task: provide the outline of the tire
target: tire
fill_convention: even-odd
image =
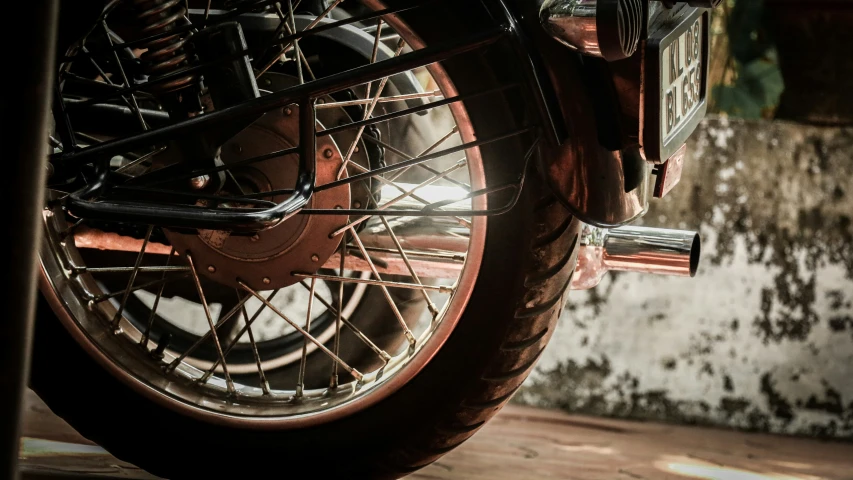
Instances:
[[[481,268],[466,309],[445,344],[412,380],[379,402],[348,417],[307,428],[283,430],[246,429],[209,423],[181,414],[149,400],[111,375],[82,349],[59,322],[44,297],[40,298],[34,345],[31,386],[52,409],[86,437],[103,446],[116,457],[166,478],[245,478],[275,472],[319,472],[321,478],[397,478],[428,465],[469,438],[507,403],[532,369],[553,332],[576,261],[580,224],[546,189],[532,166],[516,208],[504,215],[490,218]],[[506,56],[496,51],[489,55],[446,62],[445,67],[461,91],[487,88],[507,75]],[[525,118],[511,113],[521,99],[508,96],[505,102],[473,101],[466,105],[479,137],[499,134]],[[523,148],[483,147],[488,183],[504,181],[519,172]],[[433,12],[451,28],[464,29],[463,21],[455,27],[445,12]],[[413,27],[430,23],[431,18],[406,19]],[[439,38],[445,30],[431,34]]]
[[[511,226],[524,221],[521,238],[489,245],[495,255],[518,258],[517,245],[524,245],[524,257],[517,267],[505,269],[495,261],[484,266],[482,273],[510,281],[478,285],[460,324],[434,360],[415,379],[390,398],[356,416],[304,432],[246,432],[203,424],[148,402],[104,371],[74,343],[41,297],[36,327],[31,386],[52,409],[80,432],[120,458],[166,478],[194,478],[262,474],[278,467],[257,460],[272,457],[289,461],[343,457],[357,459],[341,465],[324,465],[325,474],[345,474],[352,478],[396,478],[426,466],[468,439],[504,406],[531,371],[552,334],[575,263],[579,224],[551,194],[535,200],[526,196],[521,205],[502,219]],[[227,451],[228,463],[199,464],[187,459],[201,459],[220,449]],[[344,443],[327,441],[341,436],[351,440]],[[357,439],[370,439],[370,450],[364,451],[364,442]],[[404,432],[393,432],[397,425],[407,425]],[[153,447],[154,438],[170,440]],[[61,362],[62,370],[57,373],[56,362]]]

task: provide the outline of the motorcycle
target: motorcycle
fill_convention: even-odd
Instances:
[[[710,13],[720,0],[403,0],[94,0],[59,4],[58,27],[46,35],[57,49],[53,63],[45,190],[37,249],[39,292],[30,385],[60,417],[119,458],[167,478],[246,477],[277,471],[394,479],[428,465],[469,438],[508,402],[533,368],[553,332],[568,290],[593,288],[608,269],[694,276],[700,259],[697,233],[630,226],[645,213],[651,196],[662,198],[678,183],[685,156],[685,142],[707,111]]]

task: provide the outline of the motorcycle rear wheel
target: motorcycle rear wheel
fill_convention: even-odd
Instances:
[[[541,184],[535,167],[530,167],[525,187],[514,209],[504,215],[484,219],[484,241],[476,278],[464,309],[444,341],[418,372],[403,385],[351,414],[303,423],[214,421],[155,400],[116,376],[91,351],[81,348],[80,335],[69,327],[68,310],[43,276],[36,330],[31,385],[47,404],[81,433],[122,459],[167,478],[188,478],[238,476],[242,478],[282,471],[309,472],[321,465],[322,476],[345,475],[350,478],[396,478],[431,463],[466,440],[503,407],[530,372],[552,333],[575,265],[579,224]],[[495,61],[499,54],[442,63],[456,90],[467,92],[493,88],[511,67]],[[464,105],[477,138],[487,138],[518,126],[522,118],[512,113],[518,99],[507,96],[500,102],[470,101]],[[452,12],[436,8],[427,15],[404,16],[397,28],[411,28],[427,44],[440,41],[450,32],[465,33],[466,23],[477,19],[456,6]],[[523,166],[524,150],[520,144],[480,147],[487,184],[515,176]]]

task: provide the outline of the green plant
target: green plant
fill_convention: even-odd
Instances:
[[[766,28],[764,13],[764,2],[760,0],[726,0],[717,11],[713,22],[715,38],[712,44],[712,62],[711,71],[712,93],[710,109],[714,113],[723,114],[752,119],[773,117],[784,89],[784,83],[778,62],[778,57],[772,37]]]

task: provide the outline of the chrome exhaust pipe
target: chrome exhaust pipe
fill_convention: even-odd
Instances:
[[[582,235],[577,267],[571,285],[572,290],[585,290],[597,286],[608,271],[624,271],[686,277],[694,277],[698,268],[701,250],[701,243],[698,232],[628,226],[609,230],[585,225]]]

